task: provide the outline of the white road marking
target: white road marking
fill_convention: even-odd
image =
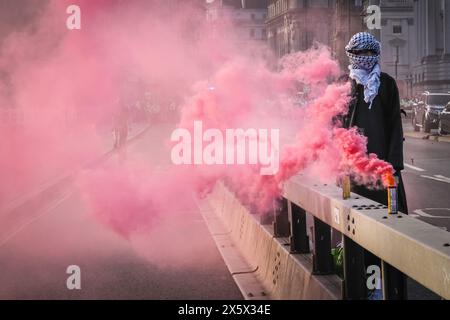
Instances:
[[[427,170],[411,165],[405,163],[404,166],[410,169],[412,169],[420,172],[424,172]]]
[[[450,211],[450,209],[448,208],[427,208],[423,209],[419,209],[414,211],[415,214],[411,214],[412,217],[423,217],[427,218],[444,219],[450,219],[450,216],[437,216],[431,215],[425,212],[424,210],[428,211],[441,210],[441,211],[444,210]]]
[[[440,175],[435,175],[436,178],[442,179],[448,181],[450,184],[450,178]]]
[[[0,239],[0,247],[1,247],[31,224],[58,207],[63,204],[63,202],[69,198],[72,194],[73,193],[69,191],[61,198],[58,199],[51,203],[41,211],[35,216],[30,218],[30,219],[25,221],[9,234],[7,234],[4,238]]]
[[[445,177],[440,175],[430,176],[425,175],[421,175],[422,178],[430,179],[432,180],[448,183],[450,184],[450,178]]]

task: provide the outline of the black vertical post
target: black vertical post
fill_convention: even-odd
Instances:
[[[395,79],[397,82],[398,78],[398,73],[399,57],[399,47],[397,44],[396,48],[396,52],[395,69]]]
[[[288,204],[288,211],[291,229],[290,246],[290,251],[293,253],[300,253],[304,254],[310,252],[309,243],[309,239],[307,235],[306,216],[306,212],[300,207],[289,201]]]
[[[354,300],[362,300],[367,299],[367,293],[366,272],[364,260],[364,249],[351,239],[346,236],[343,236],[344,254],[344,287],[345,299]]]
[[[290,229],[288,217],[288,202],[286,198],[281,198],[274,203],[274,220],[273,224],[274,234],[275,237],[290,237]]]
[[[314,216],[314,241],[313,264],[314,274],[318,274],[322,275],[327,274],[331,274],[333,271],[332,259],[331,250],[331,227]]]
[[[273,225],[274,219],[274,214],[273,209],[274,211],[273,207],[271,211],[270,209],[263,213],[259,214],[259,221],[261,225]],[[259,210],[255,210],[256,213]]]
[[[266,213],[261,214],[259,218],[260,218],[259,221],[261,225],[272,225],[274,222],[274,216],[273,212],[269,211]]]
[[[406,283],[407,277],[400,271],[382,260],[382,276],[383,286],[382,284],[383,292],[383,296],[385,300],[407,300],[407,285]]]

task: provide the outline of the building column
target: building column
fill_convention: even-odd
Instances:
[[[444,0],[444,54],[450,55],[450,0]]]
[[[426,0],[426,13],[425,11],[426,19],[426,55],[431,56],[436,54],[436,44],[437,46],[436,37],[436,18],[439,14],[437,9],[438,1],[434,0]]]
[[[381,28],[380,30],[376,29],[372,30],[369,30],[369,32],[373,34],[380,42],[381,40]],[[381,1],[379,0],[369,0],[369,5],[375,5],[379,7],[381,6]]]
[[[425,7],[426,9],[426,3],[424,0],[420,1],[421,0],[415,0],[415,7],[416,21],[415,28],[416,38],[418,49],[418,62],[422,57],[426,56],[426,25],[425,20],[426,12]]]

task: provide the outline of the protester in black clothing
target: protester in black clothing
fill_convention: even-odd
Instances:
[[[404,168],[403,159],[403,131],[402,126],[399,94],[396,81],[386,73],[381,72],[379,61],[381,50],[380,43],[370,33],[359,33],[354,35],[345,49],[350,60],[349,77],[352,83],[351,101],[348,114],[344,116],[343,123],[345,128],[357,127],[361,133],[367,138],[367,148],[369,153],[376,154],[378,158],[387,161],[393,166],[397,183],[399,212],[408,213],[406,198],[401,172]],[[376,265],[381,268],[381,260],[355,243],[353,259],[363,259],[363,269],[356,269],[351,272],[362,272],[362,280],[367,281],[367,271],[370,266]],[[364,186],[352,185],[353,192],[380,203],[387,205],[387,191],[370,189]],[[398,292],[398,297],[407,297],[406,277],[389,265],[385,264],[386,269],[392,278]],[[365,288],[366,296],[356,295],[355,299],[367,298],[373,300],[383,299],[381,290]],[[354,265],[362,266],[359,262]]]
[[[352,82],[352,100],[348,113],[343,124],[347,127],[358,127],[360,131],[368,140],[368,152],[376,154],[378,158],[389,162],[395,168],[395,175],[398,185],[399,212],[408,213],[406,198],[401,172],[404,168],[403,161],[403,143],[404,139],[401,118],[399,93],[396,82],[392,77],[380,70],[379,60],[381,49],[379,42],[370,33],[357,33],[350,41],[346,47],[346,51],[351,63],[349,67],[350,72],[349,76]],[[387,205],[387,195],[385,190],[372,190],[362,186],[353,186],[354,192],[380,203]]]

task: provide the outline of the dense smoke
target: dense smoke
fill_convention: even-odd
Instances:
[[[268,51],[261,46],[245,46],[236,40],[232,25],[225,21],[212,34],[201,7],[179,1],[175,11],[166,10],[160,1],[77,1],[82,11],[82,30],[65,29],[67,1],[50,1],[40,9],[39,14],[31,24],[7,34],[1,43],[0,66],[0,103],[2,110],[14,110],[20,119],[0,125],[0,173],[2,180],[0,187],[0,203],[5,204],[18,193],[40,182],[42,178],[77,169],[100,154],[104,147],[103,133],[108,131],[121,100],[139,100],[141,92],[127,82],[129,78],[139,79],[138,84],[161,95],[161,102],[175,101],[180,107],[180,120],[176,127],[193,131],[194,121],[201,121],[205,129],[216,129],[222,132],[232,128],[280,130],[280,146],[270,145],[279,155],[279,170],[273,175],[260,175],[260,165],[182,165],[166,164],[163,171],[159,171],[143,156],[130,158],[122,163],[109,163],[99,168],[82,171],[77,183],[92,216],[99,222],[133,243],[145,257],[158,250],[150,245],[165,237],[180,237],[186,209],[192,210],[192,196],[205,197],[219,179],[227,179],[243,202],[254,204],[259,213],[265,213],[279,195],[283,182],[306,169],[320,180],[335,181],[341,174],[350,174],[360,183],[376,187],[383,175],[392,173],[392,166],[366,154],[366,140],[354,130],[341,129],[336,117],[348,110],[350,85],[336,81],[342,73],[327,47],[317,44],[308,51],[292,54],[276,64]],[[173,146],[169,134],[164,137],[166,148],[163,152],[169,157]],[[180,254],[169,246],[161,251],[174,257]]]

